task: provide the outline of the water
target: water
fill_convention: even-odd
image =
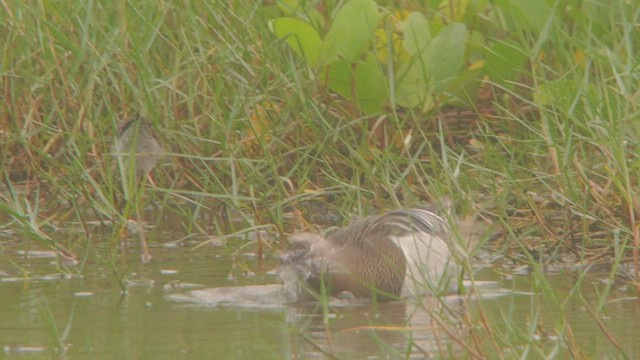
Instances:
[[[576,353],[589,358],[636,358],[640,352],[640,335],[635,331],[640,315],[639,303],[623,285],[614,284],[601,312],[594,312],[606,287],[607,273],[588,274],[583,280],[571,272],[546,276],[548,285],[540,285],[529,275],[502,278],[489,269],[479,271],[475,278],[489,282],[476,284],[483,298],[455,297],[428,300],[423,303],[395,302],[376,304],[355,303],[351,300],[335,300],[327,311],[315,303],[296,305],[284,304],[271,293],[278,288],[278,279],[268,271],[276,264],[268,259],[259,264],[248,248],[245,254],[230,255],[230,251],[220,246],[204,246],[192,251],[194,242],[171,248],[157,245],[176,239],[175,233],[151,235],[153,262],[141,266],[136,249],[114,260],[102,255],[108,253],[108,244],[96,237],[79,257],[80,262],[77,267],[61,268],[48,251],[32,242],[29,254],[18,237],[0,242],[0,354],[8,358],[199,358],[233,359],[274,358],[391,358],[470,357],[471,353],[493,356],[541,358],[543,354],[566,357]],[[220,304],[220,287],[226,287],[225,296],[234,291],[243,291],[244,295],[233,294],[230,300]],[[127,291],[122,295],[119,277]],[[271,284],[265,288],[245,286]],[[486,326],[491,328],[492,336],[487,335]],[[76,237],[69,242],[82,243]],[[575,283],[582,284],[576,291]]]

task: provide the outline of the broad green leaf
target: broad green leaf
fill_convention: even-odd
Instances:
[[[510,83],[522,70],[522,66],[527,58],[527,54],[519,48],[517,44],[506,41],[501,41],[494,44],[486,57],[485,66],[487,75],[491,78],[492,81],[500,85],[510,87]]]
[[[327,37],[322,43],[319,50],[318,57],[318,64],[319,66],[331,64],[335,61],[340,59],[340,43],[334,40],[336,38],[344,37],[348,37],[348,30],[343,28],[339,28],[333,29],[332,27],[333,34],[332,38]]]
[[[386,79],[373,53],[369,53],[364,61],[359,61],[355,63],[345,60],[338,60],[327,66],[328,88],[342,96],[346,99],[351,101],[355,100],[362,111],[369,114],[380,112],[385,104],[387,99],[387,90]]]
[[[420,106],[423,111],[431,110],[434,105],[433,97],[442,97],[448,82],[458,77],[463,68],[467,37],[466,27],[461,24],[450,24],[442,29],[428,44],[422,52],[415,55],[411,62],[401,67],[398,71],[398,85],[396,89],[396,98],[399,106],[416,107]]]
[[[398,105],[406,107],[418,107],[428,103],[430,91],[429,91],[427,74],[423,70],[423,64],[415,60],[419,60],[418,56],[413,62],[404,65],[399,68],[397,72],[398,76],[398,80],[396,90],[396,100]]]
[[[404,37],[404,48],[411,56],[421,52],[426,49],[427,44],[431,41],[431,34],[429,28],[429,24],[426,18],[421,13],[413,12],[408,17],[404,23],[402,24]]]
[[[285,40],[292,48],[297,53],[305,58],[310,66],[315,66],[318,60],[318,52],[322,42],[321,38],[315,29],[306,21],[288,17],[284,17],[276,19],[271,22],[272,31],[280,38]]]
[[[519,10],[524,16],[524,17],[532,27],[535,30],[539,33],[542,31],[549,19],[553,14],[546,1],[544,0],[510,0],[512,6]]]
[[[323,43],[320,54],[320,60],[323,64],[327,64],[339,57],[346,60],[353,62],[361,59],[364,49],[371,43],[378,24],[381,17],[378,11],[376,3],[372,0],[350,0],[339,10]]]
[[[277,7],[285,14],[289,17],[299,18],[308,22],[318,28],[323,28],[324,24],[324,18],[315,7],[313,2],[294,0],[278,0],[276,3]]]
[[[468,69],[463,71],[454,78],[448,81],[440,95],[441,95],[438,100],[440,104],[473,107],[476,103],[477,98],[484,74],[483,67],[478,67],[480,68]]]
[[[369,53],[365,60],[357,64],[355,71],[355,89],[358,103],[361,110],[368,114],[377,113],[381,111],[387,100],[387,90],[386,79],[373,53]]]
[[[534,31],[539,35],[543,30],[553,13],[546,0],[494,0],[494,6],[502,12],[501,16],[507,24],[509,29],[520,32],[525,31]]]
[[[348,100],[353,100],[354,96],[352,88],[353,76],[353,71],[351,62],[344,60],[338,60],[327,66],[328,83],[326,84],[329,89],[343,96]]]
[[[424,64],[428,67],[423,70],[430,76],[430,87],[435,91],[439,91],[446,84],[447,80],[453,78],[459,74],[463,68],[465,57],[465,52],[468,35],[465,25],[454,23],[445,27],[432,39],[424,53]]]

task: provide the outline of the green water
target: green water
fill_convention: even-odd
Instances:
[[[542,354],[549,356],[571,357],[576,348],[586,358],[636,358],[640,352],[640,336],[635,330],[640,317],[639,305],[623,287],[615,285],[602,310],[595,315],[588,310],[597,308],[606,274],[589,274],[579,291],[569,296],[577,275],[567,273],[548,276],[556,298],[549,298],[549,292],[538,292],[531,276],[523,275],[504,280],[488,269],[475,274],[478,279],[495,281],[485,292],[486,298],[482,300],[449,299],[444,306],[438,301],[429,301],[436,306],[408,304],[404,302],[331,308],[327,313],[318,306],[275,306],[215,307],[192,301],[180,302],[172,300],[172,294],[188,294],[195,289],[278,283],[278,278],[268,273],[274,263],[268,260],[260,265],[252,254],[231,254],[225,247],[204,246],[192,251],[193,243],[175,247],[162,247],[174,237],[166,234],[150,239],[154,259],[150,264],[140,265],[134,248],[128,258],[102,259],[89,251],[77,267],[60,269],[54,258],[24,256],[24,243],[15,238],[0,241],[0,355],[9,358],[154,358],[276,359],[291,358],[330,358],[328,354],[341,358],[428,358],[471,357],[465,346],[483,349],[484,354],[513,358],[523,354],[528,358],[543,358]],[[493,324],[494,336],[477,339],[469,336],[469,322],[481,329],[485,323]],[[97,253],[105,253],[101,243],[93,241]],[[119,276],[128,292],[122,294]],[[32,242],[31,250],[43,250]],[[619,348],[606,336],[603,327]],[[562,330],[569,324],[571,332]]]

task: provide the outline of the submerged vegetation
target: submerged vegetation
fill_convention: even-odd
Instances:
[[[136,1],[1,2],[0,18],[2,45],[0,80],[1,226],[66,255],[90,250],[98,258],[116,259],[116,245],[106,254],[84,242],[54,241],[51,235],[68,222],[80,223],[86,233],[90,221],[121,225],[113,228],[114,245],[129,219],[151,204],[160,204],[148,222],[162,222],[164,212],[180,219],[184,234],[221,237],[265,230],[277,240],[292,232],[343,218],[450,198],[458,215],[489,226],[479,245],[515,265],[527,264],[554,306],[563,306],[544,283],[543,273],[550,265],[610,263],[612,276],[626,269],[636,287],[640,241],[640,77],[640,4],[630,1],[526,0],[415,1],[397,2],[365,0],[335,1]],[[150,119],[168,154],[154,172],[155,186],[124,180],[112,151],[119,122],[138,113]],[[504,330],[485,320],[474,335],[508,332],[522,337],[496,337],[491,344],[465,346],[471,358],[492,344],[497,350],[510,342],[521,344],[534,327]],[[282,245],[275,241],[257,241],[260,252]],[[572,333],[560,322],[553,329],[564,336]],[[568,340],[569,354],[581,352]],[[241,216],[243,225],[224,221]]]

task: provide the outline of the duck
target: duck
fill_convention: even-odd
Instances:
[[[284,283],[284,288],[287,298],[292,302],[312,300],[324,294],[331,296],[376,299],[381,301],[396,300],[402,298],[447,294],[457,292],[461,268],[459,263],[461,251],[452,238],[450,226],[442,217],[436,214],[433,205],[413,208],[393,210],[380,215],[359,219],[346,226],[323,235],[307,232],[296,233],[289,238],[289,247],[280,257],[281,264],[277,271]]]
[[[155,184],[150,174],[162,158],[165,152],[163,147],[156,136],[151,123],[148,119],[140,116],[136,116],[127,119],[118,126],[118,134],[115,145],[115,151],[118,156],[119,161],[122,161],[123,168],[127,171],[133,167],[136,179],[147,177],[151,184]],[[135,162],[131,164],[129,160],[131,154],[135,154]]]

